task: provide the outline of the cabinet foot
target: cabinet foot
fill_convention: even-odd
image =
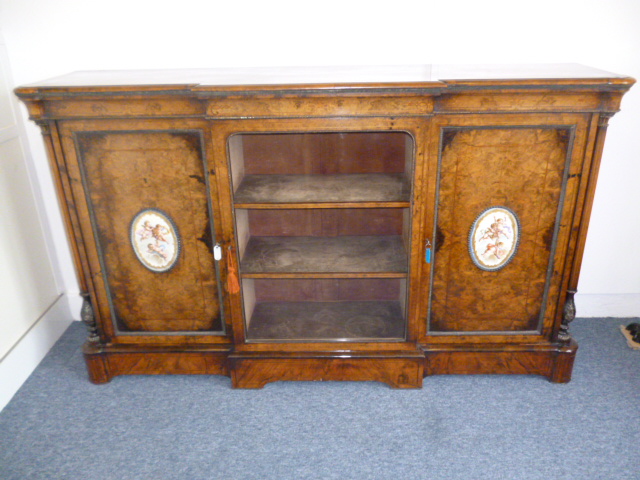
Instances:
[[[552,370],[548,376],[549,380],[554,383],[568,383],[571,379],[574,361],[578,347],[577,343],[573,340],[571,340],[566,344],[559,348],[554,359]]]
[[[108,365],[108,361],[105,361],[105,357],[101,354],[87,353],[85,348],[84,356],[90,381],[95,384],[102,384],[110,382],[113,376],[109,374]]]

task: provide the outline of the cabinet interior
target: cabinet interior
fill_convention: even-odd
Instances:
[[[292,133],[249,133],[232,135],[229,140],[229,149],[236,229],[247,339],[251,341],[292,341],[401,340],[405,338],[406,312],[406,280],[408,275],[410,252],[411,184],[413,173],[413,140],[407,133],[389,132]]]

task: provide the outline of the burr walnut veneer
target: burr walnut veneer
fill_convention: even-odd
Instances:
[[[425,375],[487,373],[544,375],[554,382],[569,382],[577,347],[567,329],[576,312],[573,303],[606,128],[634,79],[578,66],[557,65],[530,67],[383,67],[120,72],[81,72],[16,89],[46,142],[85,301],[81,314],[90,332],[84,351],[91,381],[101,384],[120,374],[217,374],[230,376],[234,387],[256,388],[277,380],[376,380],[401,388],[420,387]]]

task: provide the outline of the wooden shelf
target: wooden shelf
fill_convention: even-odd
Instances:
[[[361,277],[365,274],[371,274],[380,277],[405,277],[408,270],[408,262],[401,235],[386,236],[291,237],[252,237],[249,241],[240,268],[243,278],[256,278],[273,276],[274,274],[304,276],[334,276],[343,278],[351,276]]]
[[[245,175],[234,196],[235,208],[277,208],[280,203],[282,208],[303,207],[333,207],[342,205],[349,206],[355,205],[369,207],[408,207],[410,203],[410,185],[405,175],[401,173],[368,173],[370,174],[288,175]]]
[[[247,334],[248,340],[273,341],[279,340],[290,341],[323,341],[362,341],[403,340],[405,335],[404,329],[405,324],[400,303],[396,301],[360,301],[356,302],[264,302],[256,305]]]

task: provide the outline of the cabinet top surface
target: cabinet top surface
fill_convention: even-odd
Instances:
[[[506,85],[546,85],[555,84],[578,85],[605,85],[627,88],[635,81],[631,78],[576,64],[542,64],[538,65],[430,65],[396,66],[241,68],[178,70],[81,71],[31,84],[17,89],[18,93],[26,94],[38,91],[57,90],[120,89],[124,87],[132,87],[138,90],[145,86],[155,89],[168,87],[193,90],[246,90],[248,86],[260,89],[304,89],[397,88],[442,88],[451,86]]]

